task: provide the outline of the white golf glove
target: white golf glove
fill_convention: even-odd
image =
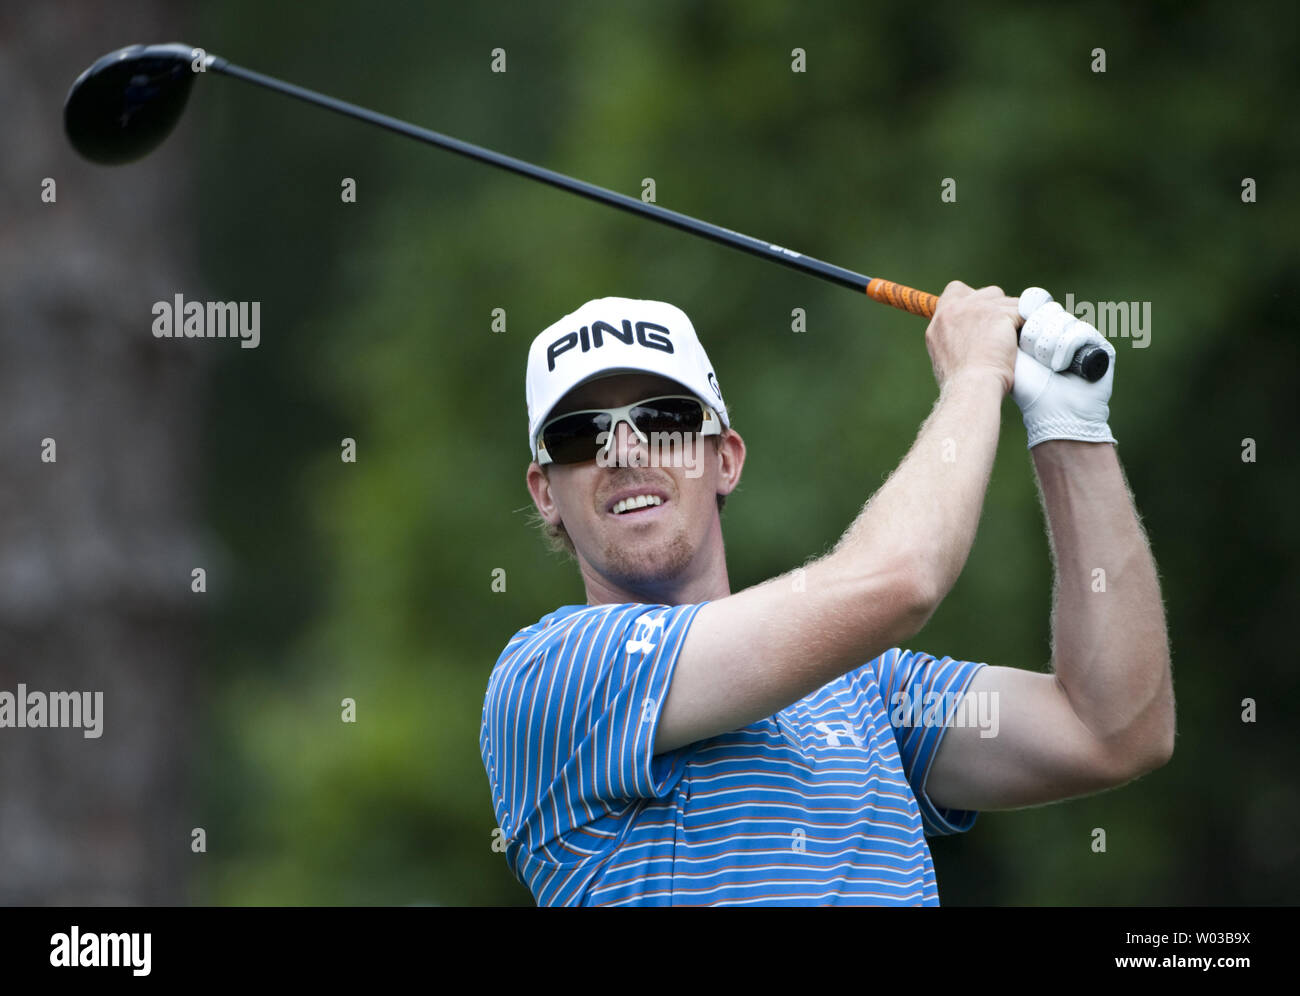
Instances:
[[[1026,320],[1021,330],[1011,395],[1021,410],[1030,449],[1042,442],[1056,439],[1116,443],[1108,425],[1108,403],[1112,389],[1116,351],[1097,329],[1069,314],[1044,289],[1032,287],[1020,294],[1020,313]],[[1078,348],[1094,343],[1105,349],[1110,361],[1105,375],[1094,383],[1067,371]]]

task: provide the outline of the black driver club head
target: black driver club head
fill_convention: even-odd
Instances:
[[[149,153],[166,138],[183,112],[193,83],[195,50],[186,44],[130,45],[102,57],[81,74],[72,85],[64,105],[65,130],[73,147],[86,159],[102,164],[119,164],[134,161]]]

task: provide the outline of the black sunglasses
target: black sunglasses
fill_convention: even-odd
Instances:
[[[619,421],[627,421],[645,444],[653,433],[718,435],[721,431],[720,419],[714,410],[693,396],[662,396],[614,408],[584,410],[563,414],[545,423],[540,432],[538,446],[538,464],[572,464],[596,459],[601,449],[609,452]]]

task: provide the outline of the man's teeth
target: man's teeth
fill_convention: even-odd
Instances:
[[[621,500],[613,507],[613,514],[621,514],[626,511],[642,508],[648,506],[657,506],[663,503],[659,497],[652,495],[641,495]]]

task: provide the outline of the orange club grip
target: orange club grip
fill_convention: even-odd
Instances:
[[[921,291],[887,280],[877,278],[869,280],[865,292],[874,300],[926,318],[933,317],[937,302],[937,295]]]

